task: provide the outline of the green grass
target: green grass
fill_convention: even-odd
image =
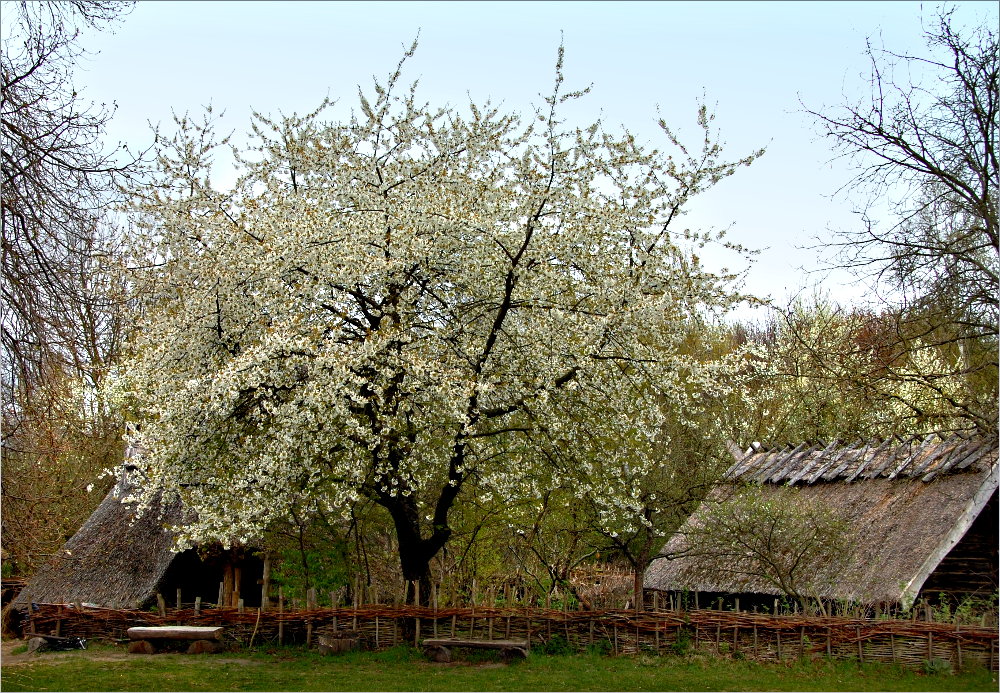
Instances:
[[[733,660],[667,656],[605,657],[598,655],[546,655],[534,653],[525,661],[506,665],[487,652],[447,665],[428,663],[416,649],[399,647],[378,653],[356,652],[325,656],[299,649],[284,648],[261,652],[193,656],[174,654],[109,659],[117,652],[107,648],[56,656],[47,652],[35,656],[31,663],[4,667],[0,675],[3,691],[96,691],[203,691],[415,690],[582,691],[598,690],[729,691],[778,690],[924,691],[997,690],[997,676],[981,669],[960,674],[912,672],[894,666],[825,661],[767,664]]]

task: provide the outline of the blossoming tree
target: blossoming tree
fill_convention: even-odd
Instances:
[[[360,497],[371,498],[391,515],[397,535],[402,573],[407,581],[427,581],[429,562],[450,538],[449,511],[469,492],[503,498],[541,496],[541,485],[574,483],[604,499],[609,518],[629,513],[627,482],[655,468],[654,444],[666,408],[696,410],[702,393],[727,387],[733,369],[687,357],[682,347],[691,321],[741,300],[729,287],[732,275],[708,273],[691,252],[710,237],[677,229],[687,201],[761,154],[724,162],[704,106],[698,113],[705,140],[700,151],[688,152],[664,122],[659,124],[677,159],[639,145],[630,133],[610,134],[598,123],[582,129],[566,127],[559,109],[584,92],[562,94],[562,48],[553,93],[528,121],[489,105],[431,109],[401,82],[401,69],[414,48],[345,122],[323,122],[324,107],[303,117],[255,118],[256,148],[237,155],[242,176],[230,191],[219,192],[210,185],[211,127],[181,120],[178,134],[161,149],[159,182],[138,204],[136,251],[144,260],[148,302],[120,384],[137,415],[145,500],[157,492],[179,495],[197,514],[197,523],[182,528],[181,541],[247,542],[291,509],[343,510]],[[582,469],[578,451],[601,450],[602,458]]]

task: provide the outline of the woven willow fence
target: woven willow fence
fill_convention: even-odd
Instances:
[[[555,641],[577,652],[596,647],[611,654],[700,652],[770,661],[821,656],[896,663],[917,668],[930,661],[944,660],[957,670],[973,664],[998,670],[998,631],[994,628],[901,620],[864,620],[787,616],[708,610],[678,611],[564,611],[548,609],[467,607],[447,608],[378,605],[259,613],[257,609],[169,609],[161,613],[42,604],[33,609],[26,631],[98,639],[125,640],[128,627],[143,625],[191,625],[224,626],[226,639],[234,646],[285,644],[315,644],[317,635],[334,631],[357,631],[365,648],[380,649],[429,637],[526,638],[533,647]]]

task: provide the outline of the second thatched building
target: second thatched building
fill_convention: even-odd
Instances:
[[[931,436],[925,438],[893,439],[865,444],[806,444],[769,449],[751,448],[725,473],[725,483],[714,491],[666,544],[645,575],[644,586],[650,590],[701,595],[701,604],[741,597],[743,605],[762,604],[791,596],[829,603],[836,602],[909,608],[917,599],[960,601],[964,599],[996,600],[998,579],[997,437]]]

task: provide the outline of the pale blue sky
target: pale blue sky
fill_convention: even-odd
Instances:
[[[370,87],[372,75],[386,76],[420,29],[420,48],[408,67],[408,77],[420,79],[425,100],[463,105],[468,91],[477,102],[489,97],[523,113],[552,85],[554,58],[562,35],[565,46],[567,88],[593,86],[593,92],[575,107],[572,118],[585,125],[600,113],[608,124],[625,124],[642,140],[655,140],[656,105],[675,129],[696,138],[695,108],[703,92],[716,109],[716,122],[733,157],[764,146],[767,155],[694,203],[687,223],[695,227],[732,227],[731,239],[764,250],[748,274],[747,289],[779,300],[817,279],[798,270],[817,266],[815,251],[802,249],[812,238],[855,223],[847,199],[830,197],[851,177],[844,163],[827,164],[832,152],[798,102],[817,108],[842,102],[843,95],[862,95],[869,72],[864,52],[866,38],[900,52],[922,52],[921,19],[929,20],[935,5],[917,2],[166,2],[143,0],[114,32],[85,36],[83,46],[99,53],[88,58],[76,79],[88,99],[119,104],[108,137],[140,148],[150,141],[146,121],[170,126],[171,110],[193,112],[209,102],[226,112],[224,127],[240,137],[249,129],[251,107],[264,113],[310,111],[328,94],[339,101],[341,114],[355,105],[357,85]],[[956,5],[960,21],[999,21],[996,2],[963,2]],[[824,285],[834,298],[849,302],[865,295],[863,288],[842,284],[843,276],[829,278]]]

